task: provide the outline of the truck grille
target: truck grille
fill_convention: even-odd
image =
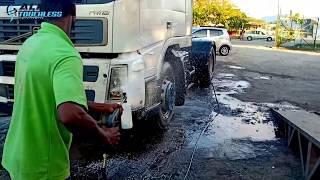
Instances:
[[[11,61],[4,61],[0,62],[0,76],[6,76],[13,77],[15,72],[15,62]]]
[[[4,97],[10,100],[14,100],[14,85],[8,85],[0,84],[0,96]],[[85,93],[88,101],[94,101],[95,99],[95,91],[93,90],[85,90]]]
[[[12,99],[13,101],[14,97],[14,86],[12,85],[8,85],[7,88],[7,97],[8,99]]]
[[[99,67],[97,66],[84,66],[83,73],[83,80],[86,82],[96,82],[98,78],[99,74]]]
[[[88,101],[92,101],[92,103],[95,99],[95,91],[93,90],[85,90],[86,97]]]
[[[41,22],[40,20],[32,19],[16,19],[11,22],[10,23],[10,19],[0,19],[0,43],[9,44],[21,44],[29,37],[39,29]],[[104,25],[103,21],[101,20],[82,19],[78,19],[75,24],[75,28],[71,31],[71,39],[75,45],[106,45],[106,41],[103,35]]]
[[[98,78],[99,74],[99,67],[97,66],[84,66],[83,69],[83,81],[86,82],[96,82]],[[3,76],[14,77],[15,69],[15,62],[11,61],[0,61],[0,76]],[[0,96],[6,97],[8,99],[14,99],[14,85],[10,85],[0,84]],[[88,100],[90,101],[94,101],[95,99],[95,91],[91,90],[86,90],[86,95]]]
[[[1,84],[0,85],[0,96],[3,97],[8,98],[6,99],[13,100],[14,98],[14,87],[13,85]]]
[[[83,81],[86,82],[96,82],[98,78],[99,74],[99,67],[97,66],[84,66],[83,69]],[[15,62],[13,61],[0,61],[0,76],[3,76],[14,77],[15,71]],[[13,100],[14,98],[14,85],[10,85],[0,84],[0,96],[6,97],[8,99]],[[87,98],[90,101],[94,101],[95,99],[95,91],[91,90],[85,90]]]
[[[99,74],[99,67],[97,66],[83,66],[83,81],[86,82],[96,82],[98,78]],[[14,77],[15,71],[15,62],[13,61],[0,61],[0,76]]]

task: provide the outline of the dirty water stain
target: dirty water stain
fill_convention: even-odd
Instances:
[[[221,112],[211,123],[204,135],[200,139],[198,145],[198,149],[207,149],[207,158],[224,158],[233,160],[255,158],[260,150],[252,144],[255,142],[275,141],[277,140],[275,132],[276,128],[269,112],[270,108],[291,109],[296,109],[298,108],[287,103],[277,104],[265,103],[243,102],[231,96],[240,93],[245,93],[245,90],[250,87],[250,83],[245,81],[238,81],[230,79],[230,77],[236,77],[235,75],[222,73],[217,75],[213,82],[217,91]],[[190,148],[194,147],[196,139],[195,137],[190,137],[188,147]],[[210,118],[215,116],[216,112],[215,111],[208,117]],[[198,134],[193,136],[198,136]]]

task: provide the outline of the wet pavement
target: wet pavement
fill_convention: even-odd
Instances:
[[[188,95],[186,105],[178,108],[174,119],[168,131],[159,133],[144,123],[124,139],[121,146],[108,152],[109,157],[107,163],[106,178],[111,179],[183,179],[187,170],[192,152],[194,150],[196,141],[204,127],[209,123],[209,127],[201,137],[197,145],[194,158],[189,175],[187,179],[303,179],[299,160],[286,146],[286,142],[276,136],[276,128],[275,123],[269,111],[271,107],[281,109],[298,109],[286,102],[276,104],[266,103],[244,102],[231,96],[237,94],[244,94],[251,84],[242,80],[234,74],[219,73],[214,80],[216,87],[218,99],[220,106],[220,115],[213,119],[218,111],[218,107],[214,96],[213,89],[202,89],[194,88],[188,91]],[[79,145],[73,148],[72,173],[74,179],[102,179],[105,171],[101,169],[103,151],[94,149],[100,149],[87,144],[83,146]]]
[[[194,150],[196,141],[204,127],[209,123],[209,127],[201,137],[197,145],[193,162],[187,179],[302,179],[299,159],[286,148],[286,142],[276,137],[276,127],[269,111],[270,107],[285,109],[294,109],[298,108],[287,103],[277,104],[246,102],[241,101],[231,96],[237,94],[244,94],[251,85],[233,74],[219,73],[213,81],[216,86],[218,100],[221,114],[214,118],[219,109],[214,96],[213,89],[202,89],[194,88],[188,91],[186,106],[177,107],[175,117],[169,129],[165,132],[159,132],[151,127],[151,122],[141,122],[133,132],[126,132],[121,145],[116,148],[99,146],[99,142],[93,142],[94,137],[76,137],[71,153],[72,175],[73,179],[183,179],[189,164],[192,151]],[[106,170],[102,168],[102,156],[105,151],[108,155]],[[3,121],[2,129],[8,125],[8,121]],[[2,130],[1,135],[2,141],[6,132]]]
[[[263,41],[251,41],[253,42],[233,40],[234,47],[229,57],[218,57],[219,62],[217,69],[222,73],[235,74],[243,80],[248,81],[251,85],[244,94],[234,95],[243,101],[250,101],[264,103],[276,103],[285,101],[305,109],[306,110],[320,113],[320,86],[320,65],[319,61],[320,57],[320,53],[302,52],[298,51],[275,49],[268,48],[270,43]],[[242,70],[227,67],[230,66],[235,66],[242,67]]]
[[[225,179],[244,180],[257,179],[294,180],[303,179],[300,164],[299,158],[288,149],[284,140],[278,137],[276,122],[270,114],[270,108],[286,110],[299,108],[289,103],[285,99],[279,98],[275,101],[269,101],[268,96],[264,99],[265,93],[261,89],[270,87],[276,76],[257,71],[253,72],[251,67],[235,62],[236,55],[231,54],[228,58],[219,57],[218,70],[214,81],[219,107],[214,95],[213,87],[206,89],[200,89],[196,87],[189,89],[185,106],[177,107],[175,116],[168,130],[164,132],[156,131],[152,126],[152,121],[139,122],[133,131],[124,132],[121,144],[116,148],[101,146],[95,137],[82,136],[76,136],[71,152],[71,171],[73,179],[183,179],[188,168],[193,150],[196,148],[193,161],[187,179]],[[9,123],[8,118],[0,118],[0,132],[1,148]],[[102,168],[102,160],[104,152],[108,153],[106,170]],[[208,124],[207,129],[196,144],[200,134]],[[235,53],[239,53],[240,49],[235,49]],[[263,92],[258,94],[251,91]],[[255,98],[260,100],[255,102]]]

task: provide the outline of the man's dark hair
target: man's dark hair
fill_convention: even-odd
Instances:
[[[65,17],[69,15],[75,16],[76,13],[74,0],[41,0],[40,9],[40,11],[53,12],[53,11],[58,12],[62,12],[62,17],[54,17],[46,18],[46,20],[53,21],[53,20],[57,20],[60,18]]]

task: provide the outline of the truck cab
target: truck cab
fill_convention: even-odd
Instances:
[[[88,101],[94,101],[99,103],[116,102],[121,102],[121,94],[126,93],[128,103],[132,109],[135,119],[154,119],[160,128],[166,128],[173,116],[175,105],[183,105],[185,96],[185,77],[182,59],[176,52],[191,45],[192,17],[192,0],[186,0],[106,0],[76,0],[77,8],[77,17],[75,26],[71,34],[71,39],[82,57],[84,68],[83,80]],[[16,56],[19,48],[27,38],[36,33],[40,26],[42,20],[38,18],[25,18],[19,17],[19,10],[23,7],[33,7],[39,4],[41,0],[9,0],[0,2],[0,110],[11,113],[14,100],[14,94],[20,92],[14,92],[14,75]],[[33,12],[39,8],[31,8]]]

